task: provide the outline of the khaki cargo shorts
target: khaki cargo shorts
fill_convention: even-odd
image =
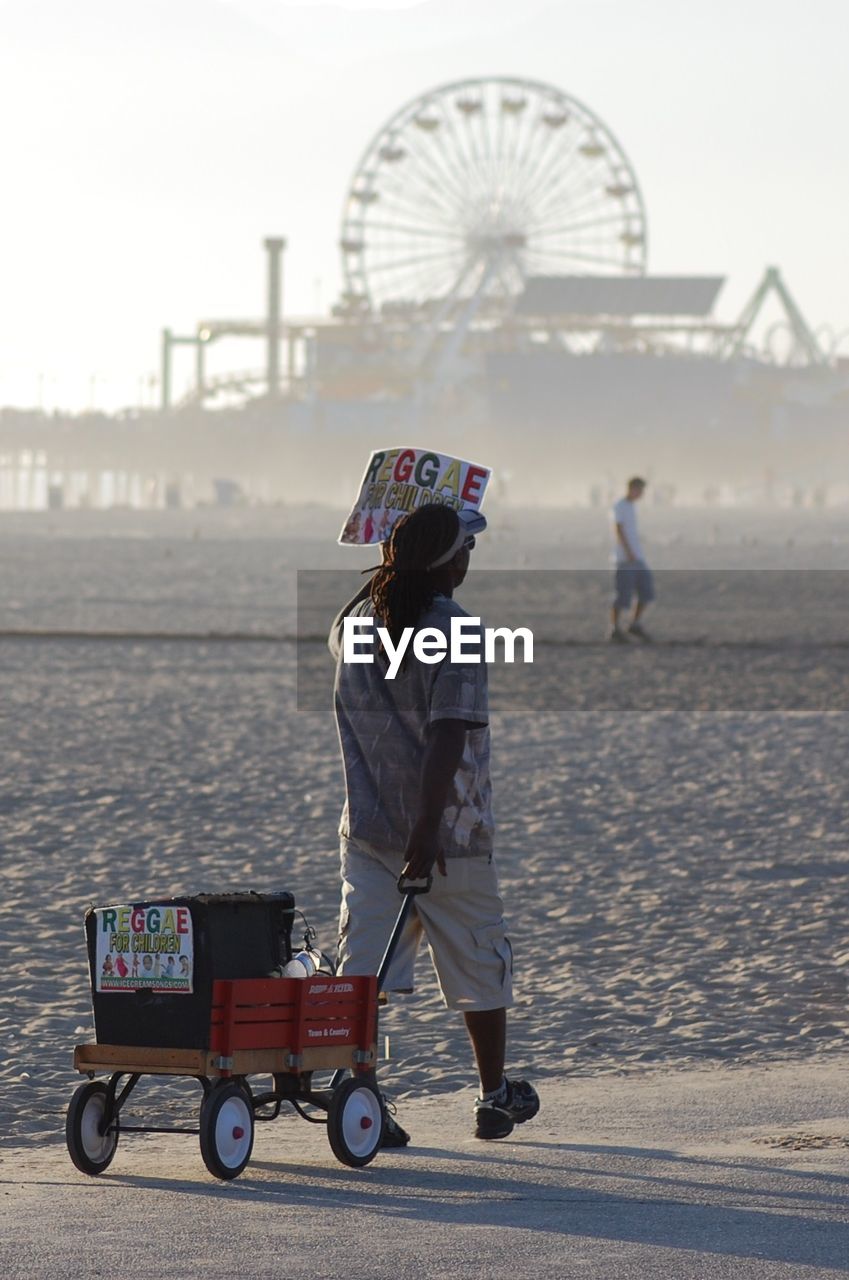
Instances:
[[[421,940],[425,937],[446,1006],[461,1011],[479,1011],[512,1006],[512,947],[506,933],[495,865],[489,858],[447,858],[445,878],[434,868],[432,888],[428,894],[417,895],[383,986],[385,991],[408,992],[414,990],[414,964]],[[376,974],[401,905],[396,881],[404,864],[403,856],[368,852],[344,837],[341,842],[341,868],[343,884],[338,948],[339,972],[354,975]]]

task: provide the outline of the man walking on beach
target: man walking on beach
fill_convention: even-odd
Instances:
[[[399,671],[388,680],[385,654],[378,650],[372,662],[344,662],[344,618],[368,618],[386,629],[394,647],[407,627],[450,638],[452,618],[469,617],[452,596],[466,576],[475,538],[487,525],[480,513],[432,504],[400,519],[383,548],[384,563],[333,623],[329,643],[336,662],[335,705],[346,784],[346,801],[340,825],[342,886],[338,973],[375,974],[400,906],[398,876],[421,880],[434,872],[430,891],[417,896],[384,984],[387,991],[412,991],[415,954],[426,937],[445,1004],[464,1015],[480,1078],[480,1094],[475,1103],[475,1136],[486,1140],[504,1137],[539,1111],[539,1098],[530,1083],[505,1077],[506,1010],[512,1003],[512,949],[506,933],[493,854],[486,663],[444,657],[423,663],[409,649]],[[409,1136],[393,1121],[385,1134],[385,1145],[405,1145]],[[471,632],[466,630],[465,645],[472,648]]]
[[[634,476],[628,482],[626,495],[615,503],[612,510],[612,519],[615,547],[615,593],[612,609],[612,629],[610,640],[615,643],[627,643],[630,637],[646,643],[651,638],[644,629],[641,622],[644,611],[655,598],[653,576],[644,559],[637,525],[636,504],[642,497],[646,488],[646,480]],[[620,627],[620,614],[628,611],[636,595],[636,606],[627,632]]]

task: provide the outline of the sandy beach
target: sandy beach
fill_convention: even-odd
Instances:
[[[834,1081],[849,1049],[847,896],[849,864],[843,764],[849,744],[849,652],[844,601],[849,519],[845,512],[685,512],[646,510],[645,527],[662,588],[653,623],[659,644],[612,657],[605,637],[607,533],[604,512],[504,513],[480,549],[479,599],[509,613],[511,598],[538,612],[543,643],[533,670],[496,668],[491,676],[498,859],[518,963],[509,1064],[551,1091],[555,1113],[510,1147],[545,1166],[549,1155],[528,1144],[589,1142],[605,1085],[663,1090],[695,1076],[711,1088],[746,1071],[748,1097],[769,1096],[777,1069],[788,1070],[836,1143],[849,1139]],[[340,513],[316,508],[299,511],[3,518],[2,680],[3,857],[0,1124],[6,1143],[27,1149],[34,1182],[81,1184],[61,1145],[64,1112],[73,1086],[72,1045],[94,1038],[81,922],[87,905],[238,887],[291,890],[326,951],[334,948],[338,887],[336,827],[343,792],[330,701],[332,671],[307,609],[296,610],[296,571],[360,568],[370,561],[334,545]],[[464,1031],[441,1004],[424,956],[417,994],[391,1004],[381,1024],[391,1052],[380,1073],[403,1118],[425,1116],[428,1141],[463,1148],[458,1177],[473,1157],[466,1131],[474,1086]],[[141,1140],[142,1173],[120,1152],[113,1177],[167,1199],[165,1173],[153,1188],[149,1153],[165,1152],[169,1139]],[[172,1083],[145,1100],[145,1117],[185,1114],[188,1086]],[[817,1258],[797,1256],[795,1270],[658,1270],[658,1275],[810,1275]],[[553,1263],[512,1274],[631,1275],[621,1258],[614,1270],[556,1270]],[[3,1166],[12,1196],[31,1204],[17,1156]],[[589,1109],[579,1135],[566,1103],[573,1085]],[[193,1149],[191,1176],[178,1164],[175,1187],[206,1176]],[[646,1119],[635,1145],[651,1144],[658,1114]],[[819,1116],[817,1080],[836,1090]],[[319,1187],[325,1187],[334,1158],[321,1151]],[[272,1159],[256,1176],[264,1185],[277,1179]]]

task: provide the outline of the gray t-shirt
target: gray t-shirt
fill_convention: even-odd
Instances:
[[[440,844],[446,857],[489,856],[494,845],[489,766],[490,744],[488,723],[487,670],[485,662],[451,663],[449,653],[436,665],[417,661],[409,645],[407,661],[393,680],[387,680],[376,634],[373,643],[374,663],[343,663],[341,620],[330,634],[329,647],[336,660],[335,707],[345,775],[346,801],[340,823],[340,834],[371,850],[403,854],[418,813],[423,756],[429,726],[443,719],[460,719],[481,726],[467,732],[464,749],[440,830]],[[452,600],[438,595],[416,628],[437,628],[450,639],[451,616],[470,616]],[[373,616],[371,602],[367,599],[351,609],[351,616]],[[475,649],[472,630],[467,631],[467,647]]]

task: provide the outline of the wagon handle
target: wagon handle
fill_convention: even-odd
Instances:
[[[432,887],[433,879],[432,874],[428,874],[427,876],[414,879],[409,878],[402,872],[397,882],[398,891],[403,895],[408,896],[413,896],[428,893]]]

